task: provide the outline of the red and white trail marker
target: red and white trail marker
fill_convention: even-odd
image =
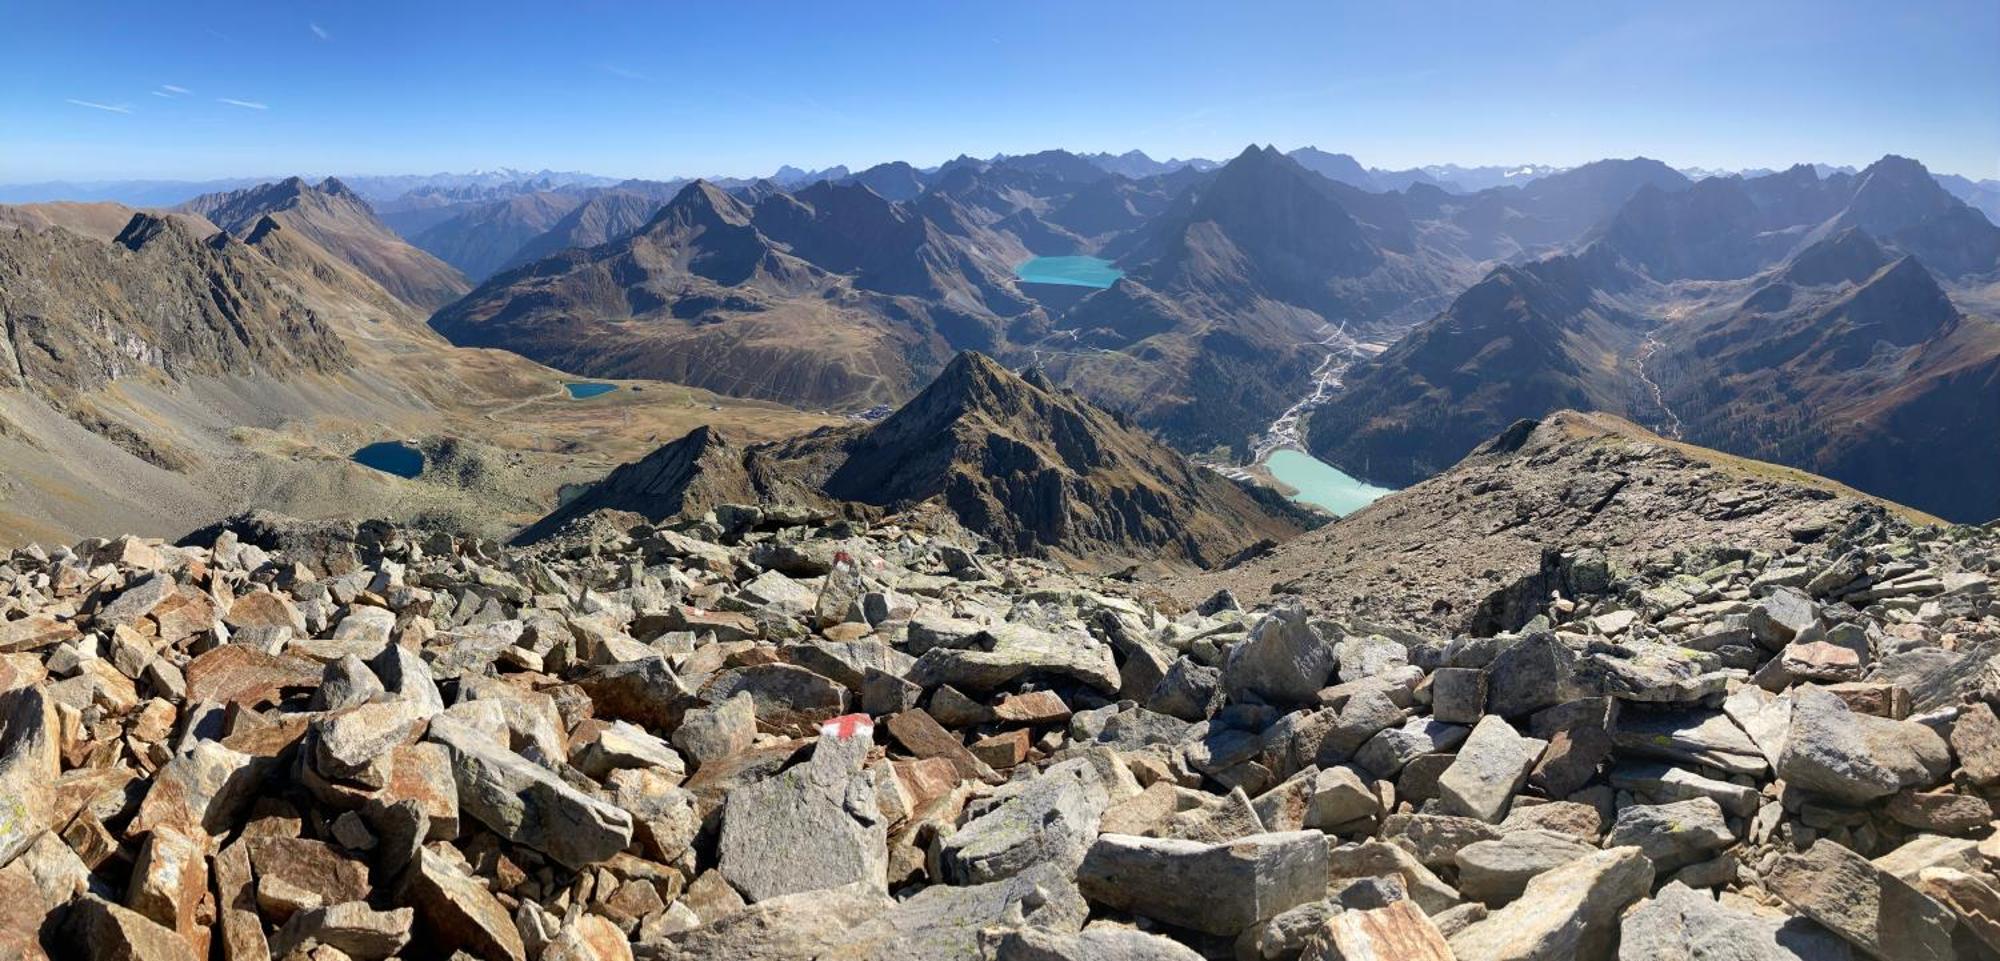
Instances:
[[[854,713],[833,718],[823,723],[820,730],[822,736],[830,735],[842,741],[858,736],[872,738],[874,726],[872,718],[864,713]]]

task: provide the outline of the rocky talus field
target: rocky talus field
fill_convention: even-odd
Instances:
[[[1431,618],[1424,604],[1321,603],[1297,567],[1282,591],[1177,601],[1161,587],[978,550],[960,535],[800,508],[727,505],[663,525],[579,524],[530,548],[385,525],[238,519],[173,545],[128,537],[12,551],[0,572],[0,955],[23,958],[602,961],[629,959],[1135,960],[1980,959],[2000,956],[2000,848],[1992,802],[2000,793],[1999,531],[1914,524],[1880,505],[1767,479],[1719,489],[1677,460],[1674,486],[1647,492],[1709,512],[1643,552],[1590,542],[1592,517],[1621,494],[1581,484],[1547,512],[1494,516],[1482,535],[1538,530],[1542,579],[1480,618]],[[1526,492],[1536,471],[1568,471],[1559,444],[1513,468]],[[1644,444],[1626,449],[1623,489],[1648,489]],[[1326,530],[1379,527],[1396,498]],[[1382,591],[1437,590],[1444,563]]]

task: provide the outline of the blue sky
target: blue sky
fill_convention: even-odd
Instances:
[[[1938,171],[2000,178],[2000,8],[1993,1],[1922,3],[1497,0],[1369,3],[1149,2],[702,3],[488,2],[451,9],[435,2],[0,2],[0,181],[337,173],[407,173],[499,167],[573,169],[618,176],[758,175],[787,162],[808,167],[1063,148],[1227,157],[1252,142],[1348,151],[1370,166],[1579,161],[1642,154],[1687,167],[1778,166],[1801,160],[1861,165],[1889,151],[1916,157]]]

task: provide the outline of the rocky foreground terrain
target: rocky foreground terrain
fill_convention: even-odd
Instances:
[[[252,517],[171,545],[131,538],[14,551],[0,570],[0,954],[12,957],[179,959],[1033,959],[1938,959],[2000,957],[2000,844],[1991,835],[2000,783],[2000,678],[1989,663],[2000,635],[2000,534],[1989,528],[1913,526],[1889,510],[1794,484],[1691,474],[1676,499],[1723,508],[1643,555],[1586,542],[1588,516],[1525,511],[1496,525],[1538,529],[1551,575],[1486,620],[1327,618],[1296,571],[1286,591],[1175,604],[1156,586],[1076,574],[1043,560],[1002,557],[892,519],[863,523],[805,509],[720,505],[695,518],[608,534],[588,524],[525,549],[374,524],[311,527]],[[1532,437],[1496,442],[1524,492],[1550,488],[1545,472],[1591,477]],[[1478,546],[1441,501],[1428,501],[1438,557]],[[1592,516],[1650,483],[1569,495]],[[1806,501],[1823,523],[1787,522]],[[1436,573],[1387,590],[1432,590]]]

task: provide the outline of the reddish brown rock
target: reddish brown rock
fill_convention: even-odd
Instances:
[[[1069,720],[1072,712],[1060,696],[1050,691],[1037,691],[1024,694],[1007,695],[993,709],[993,717],[1002,722],[1034,725],[1060,723]]]
[[[288,627],[297,635],[304,636],[307,632],[307,624],[303,615],[289,597],[275,592],[256,591],[237,597],[224,616],[225,623],[232,628],[269,627]]]
[[[451,860],[451,856],[426,847],[410,870],[405,893],[416,910],[419,927],[433,943],[447,952],[461,949],[487,961],[526,961],[526,949],[507,909],[488,891],[484,884]]]
[[[203,957],[179,934],[137,912],[90,895],[82,895],[69,904],[64,934],[72,944],[88,945],[92,957],[136,961],[198,961]]]
[[[218,918],[215,933],[219,942],[222,961],[270,961],[270,949],[257,908],[247,843],[237,842],[210,857],[211,871],[215,884]]]
[[[981,761],[997,770],[1011,769],[1026,760],[1031,746],[1030,734],[1027,729],[1021,728],[990,736],[974,743],[970,748],[972,754]]]
[[[962,778],[983,780],[992,783],[999,783],[1001,779],[993,769],[973,755],[957,737],[942,727],[922,708],[890,716],[885,724],[893,738],[918,758],[943,758],[951,763]]]
[[[324,842],[299,838],[255,837],[245,841],[256,877],[256,902],[262,914],[273,922],[283,922],[301,910],[367,899],[370,891],[368,866],[343,854]]]
[[[0,652],[9,652],[35,650],[79,637],[81,632],[74,624],[45,613],[37,613],[18,619],[0,622]]]
[[[206,957],[211,918],[202,916],[201,902],[208,889],[208,871],[205,848],[206,836],[190,836],[165,826],[152,830],[139,850],[126,895],[126,906],[152,920],[177,932],[194,950],[197,956]]]
[[[221,645],[195,657],[183,671],[187,682],[189,702],[209,701],[254,706],[275,702],[283,689],[312,687],[319,683],[321,672],[301,660],[271,655],[242,645]]]

